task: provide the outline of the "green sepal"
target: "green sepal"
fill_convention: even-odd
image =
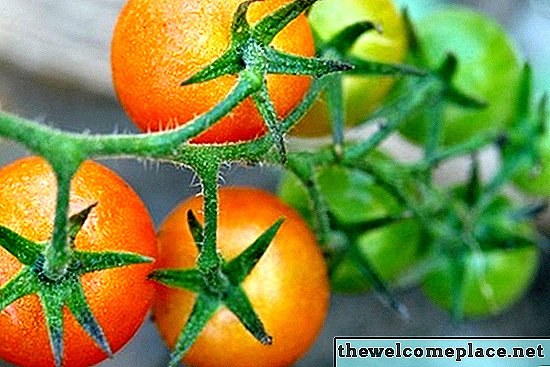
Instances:
[[[75,240],[77,235],[83,226],[88,217],[91,212],[99,203],[94,203],[85,209],[69,218],[69,226],[67,235],[69,240],[72,245]]]
[[[50,345],[54,359],[55,367],[61,367],[64,350],[63,336],[64,332],[63,325],[63,298],[60,293],[44,292],[40,292],[39,294],[42,304],[44,312],[48,334],[50,341]]]
[[[263,324],[254,309],[244,290],[239,286],[232,289],[224,301],[224,303],[229,310],[237,317],[245,328],[263,345],[272,345],[272,337],[267,333]]]
[[[367,76],[413,76],[424,77],[430,74],[426,71],[410,65],[402,64],[381,63],[379,62],[363,60],[352,56],[346,56],[345,61],[353,65],[353,69],[347,71],[347,74]]]
[[[85,295],[80,281],[76,276],[71,282],[67,282],[66,286],[67,288],[67,296],[65,300],[65,303],[75,318],[87,333],[104,352],[111,358],[112,356],[112,352],[105,335],[102,329],[89,306],[86,300]]]
[[[199,252],[201,251],[204,239],[204,230],[202,224],[198,220],[192,210],[187,210],[187,221],[192,236],[195,244]]]
[[[179,270],[171,269],[162,269],[152,272],[149,276],[149,278],[156,281],[171,287],[186,289],[196,293],[202,292],[206,287],[203,275],[196,269]]]
[[[482,109],[488,106],[487,102],[476,97],[468,95],[451,85],[447,89],[445,92],[445,99],[450,102],[461,107],[472,109]]]
[[[30,241],[11,230],[0,225],[0,245],[24,265],[32,265],[37,261],[41,254],[43,247],[34,242]]]
[[[125,252],[90,252],[76,251],[74,254],[74,260],[77,267],[77,272],[81,275],[92,272],[115,268],[137,264],[150,263],[154,261],[152,258],[133,253]]]
[[[409,11],[407,7],[402,9],[402,17],[404,22],[408,43],[409,52],[413,55],[413,57],[421,62],[421,64],[426,64],[426,59],[423,48],[420,41],[415,27],[410,16]]]
[[[277,233],[284,221],[284,219],[282,218],[277,221],[259,237],[255,240],[253,244],[251,245],[239,255],[224,266],[224,270],[232,284],[237,285],[241,284],[250,273],[267,250],[273,239]]]
[[[480,172],[479,161],[478,157],[475,154],[472,158],[472,163],[470,175],[469,180],[467,184],[466,189],[465,201],[468,206],[473,207],[475,206],[479,199],[482,191],[482,188]]]
[[[318,78],[331,73],[347,71],[353,69],[353,66],[344,62],[330,59],[324,59],[304,57],[290,54],[278,51],[270,47],[265,47],[265,54],[268,64],[266,68],[267,73],[276,74],[309,75]]]
[[[375,291],[380,297],[382,301],[398,314],[404,318],[409,320],[409,313],[407,307],[390,291],[386,282],[374,268],[369,259],[364,256],[358,249],[355,244],[351,244],[348,248],[350,257],[364,277],[369,281]]]
[[[297,0],[284,6],[260,21],[254,26],[253,31],[254,38],[259,40],[265,44],[269,44],[275,37],[279,33],[293,20],[297,17],[310,6],[318,0]]]
[[[437,74],[445,81],[450,83],[458,67],[458,60],[455,54],[451,53],[447,53],[445,58],[438,70],[437,69]]]
[[[337,51],[343,55],[347,54],[360,36],[369,31],[375,30],[379,33],[382,33],[381,25],[368,21],[361,21],[353,24],[345,28],[337,34],[330,40],[323,45],[324,48],[331,48]]]
[[[179,336],[175,346],[171,353],[170,358],[169,367],[177,367],[185,354],[189,350],[196,340],[205,326],[221,305],[220,298],[202,293],[198,293],[197,299],[185,326]]]
[[[247,20],[246,16],[248,12],[250,5],[254,3],[263,0],[248,0],[241,2],[238,7],[236,12],[235,12],[230,32],[231,37],[233,41],[238,41],[249,35],[250,26]]]
[[[520,121],[526,118],[530,115],[531,103],[533,96],[533,86],[532,69],[529,63],[525,63],[523,68],[518,86],[518,91],[516,108],[515,121]]]
[[[213,62],[190,77],[182,82],[181,82],[180,86],[186,86],[191,84],[200,83],[215,79],[224,75],[233,75],[238,73],[244,69],[245,67],[244,63],[241,58],[235,50],[230,49]]]
[[[32,267],[26,265],[16,276],[6,283],[0,289],[0,311],[4,310],[8,306],[17,300],[25,296],[36,293],[39,289],[39,283],[34,272]]]

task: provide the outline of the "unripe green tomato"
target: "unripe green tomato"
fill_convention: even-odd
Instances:
[[[499,313],[521,298],[530,286],[537,272],[539,260],[539,250],[534,246],[503,249],[494,249],[483,251],[478,255],[471,253],[467,256],[464,286],[464,317],[481,317]],[[425,279],[422,286],[425,293],[434,303],[447,310],[451,309],[452,300],[451,285],[451,276],[452,272],[450,260],[446,259],[443,263],[442,267],[428,275]]]
[[[426,61],[410,58],[410,62],[422,67],[439,68],[448,53],[452,53],[458,58],[458,68],[453,80],[453,85],[465,93],[488,103],[485,109],[468,109],[449,103],[445,105],[443,120],[444,125],[442,143],[447,146],[463,142],[480,133],[504,128],[511,118],[515,104],[515,94],[520,73],[520,67],[516,50],[508,36],[499,24],[486,16],[471,10],[458,7],[449,7],[426,16],[414,26],[425,55]],[[424,113],[418,113],[403,124],[400,130],[401,134],[412,142],[420,144],[426,142],[428,121]]]
[[[376,184],[371,177],[363,173],[338,167],[324,167],[317,172],[317,179],[321,192],[332,215],[342,224],[356,224],[402,213],[403,209],[393,196],[384,189]],[[358,235],[356,244],[360,252],[368,258],[374,268],[384,280],[389,281],[395,280],[399,274],[418,259],[418,249],[420,241],[420,227],[412,218],[373,230],[370,230]],[[345,255],[344,260],[332,269],[331,282],[333,290],[338,292],[355,293],[364,292],[370,289],[370,284],[351,259],[349,255]],[[292,206],[313,226],[312,212],[307,194],[305,189],[294,175],[286,172],[279,187],[279,194],[283,200]]]
[[[526,194],[536,196],[550,196],[550,135],[547,134],[536,141],[537,149],[540,161],[535,166],[525,167],[519,170],[518,174],[512,179],[517,188]]]
[[[365,232],[358,239],[356,244],[361,254],[369,260],[374,269],[385,281],[390,282],[397,280],[399,276],[418,260],[419,240],[421,235],[418,223],[411,218],[403,221]],[[367,278],[363,275],[351,257],[347,256],[334,270],[331,276],[331,286],[334,291],[345,293],[357,293],[364,292],[370,289],[371,285]]]
[[[308,16],[311,27],[318,34],[322,40],[327,41],[349,26],[359,22],[370,21],[379,24],[383,30],[382,34],[372,31],[366,33],[359,38],[350,51],[350,55],[365,60],[389,63],[398,63],[402,61],[406,50],[406,38],[403,20],[391,0],[321,0],[312,6]],[[369,114],[380,105],[393,84],[393,78],[387,77],[369,77],[348,75],[343,77],[344,112],[346,125],[352,126],[364,121]],[[321,136],[329,134],[331,130],[331,121],[323,94],[293,131],[295,135],[306,136]]]

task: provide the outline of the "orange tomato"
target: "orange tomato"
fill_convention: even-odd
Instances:
[[[326,267],[322,254],[316,243],[314,235],[297,213],[273,195],[260,190],[248,188],[222,188],[220,192],[220,202],[218,236],[219,250],[227,261],[237,256],[278,219],[285,216],[285,221],[267,251],[244,282],[243,287],[267,331],[273,338],[273,344],[269,346],[262,345],[249,334],[234,315],[225,308],[221,308],[207,324],[196,342],[184,358],[184,362],[191,366],[207,366],[272,367],[289,366],[301,356],[311,345],[322,327],[327,311],[329,296],[329,286]],[[186,212],[192,209],[203,222],[202,212],[203,197],[195,197],[180,205],[163,223],[158,234],[160,254],[157,268],[189,268],[195,265],[197,250],[186,222]],[[164,339],[173,346],[190,314],[196,295],[187,291],[159,285],[153,306],[154,318]]]
[[[94,203],[99,203],[91,212],[74,243],[76,249],[95,252],[110,251],[123,251],[156,258],[157,250],[154,229],[149,214],[140,199],[124,181],[108,169],[96,163],[90,161],[83,164],[72,181],[70,204],[70,214],[78,213]],[[135,333],[144,320],[152,301],[155,286],[146,277],[152,269],[153,264],[141,264],[84,274],[81,280],[85,294],[92,311],[102,328],[113,352],[119,350]],[[16,161],[0,170],[0,224],[33,241],[45,242],[51,237],[56,201],[56,179],[49,165],[41,158],[33,157]],[[21,298],[0,312],[0,358],[19,365],[37,367],[54,366],[42,305],[36,294]],[[108,357],[94,342],[65,307],[64,312],[64,349],[63,366],[91,366]],[[0,247],[0,287],[13,278],[22,268],[22,264],[4,249]]]
[[[211,109],[226,96],[236,82],[236,76],[224,76],[207,82],[181,87],[181,83],[219,57],[229,47],[229,32],[234,13],[242,0],[217,0],[213,1],[191,0],[182,1],[164,0],[130,0],[121,11],[114,33],[111,59],[115,90],[122,105],[136,125],[144,131],[156,131],[172,128],[186,123]],[[244,101],[227,116],[192,141],[196,143],[221,143],[251,140],[265,134],[266,127],[252,100],[248,98]],[[297,105],[309,87],[309,76],[268,75],[268,90],[279,116],[284,116]],[[313,57],[314,47],[311,31],[304,15],[300,15],[275,38],[272,44],[274,48],[288,53]],[[292,0],[268,0],[252,4],[248,16],[249,22],[254,23]]]

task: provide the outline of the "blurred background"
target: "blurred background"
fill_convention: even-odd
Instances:
[[[87,130],[97,133],[137,132],[117,103],[112,89],[109,58],[111,33],[118,13],[123,4],[123,0],[0,0],[0,105],[4,110],[66,130],[80,132]],[[425,335],[550,336],[550,259],[546,253],[536,282],[526,297],[502,315],[479,321],[469,321],[454,327],[446,313],[436,308],[416,288],[398,294],[410,310],[411,320],[405,321],[381,304],[374,294],[355,296],[334,296],[328,321],[315,346],[297,366],[329,366],[332,362],[332,338],[337,335],[418,336]],[[508,29],[521,52],[533,65],[538,94],[550,89],[550,0],[465,0],[452,3],[464,3],[496,18]],[[197,183],[188,171],[170,165],[119,160],[104,162],[127,180],[143,199],[157,226],[178,202],[198,191]],[[144,366],[165,366],[168,352],[149,319],[130,344],[112,360],[102,363],[101,367]],[[232,166],[223,171],[226,184],[247,184],[275,190],[280,171],[269,167],[250,168]],[[444,1],[430,0],[397,0],[398,6],[407,6],[414,18],[420,18],[427,12],[441,6]],[[0,166],[28,153],[15,143],[0,140]],[[548,231],[550,220],[541,220],[541,230]],[[439,175],[442,181],[448,179],[444,169]],[[490,170],[493,161],[489,158],[484,164]]]

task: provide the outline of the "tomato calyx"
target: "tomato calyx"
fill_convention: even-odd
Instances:
[[[550,133],[549,124],[548,95],[544,94],[536,107],[533,102],[533,79],[532,70],[530,64],[525,64],[518,87],[518,101],[516,106],[514,119],[510,128],[499,144],[500,152],[504,165],[508,167],[506,174],[510,177],[529,194],[544,194],[544,189],[539,189],[535,186],[529,186],[528,182],[544,180],[545,176],[543,160],[547,150]],[[541,186],[546,186],[545,182],[541,182]]]
[[[175,367],[197,339],[205,325],[221,306],[225,306],[239,319],[242,324],[261,344],[270,345],[272,340],[252,305],[241,285],[267,250],[283,222],[282,218],[276,222],[239,255],[230,261],[226,261],[219,254],[220,266],[215,269],[209,268],[205,272],[199,261],[195,269],[163,269],[157,270],[150,274],[150,278],[160,283],[171,287],[185,289],[198,294],[196,301],[188,320],[180,334],[171,355],[169,366]],[[187,213],[188,224],[198,250],[202,250],[203,237],[204,229],[190,209]]]
[[[224,75],[233,75],[238,74],[240,79],[247,78],[255,80],[257,88],[251,94],[256,106],[274,139],[275,145],[283,163],[286,159],[286,155],[281,124],[273,103],[268,93],[266,75],[273,74],[307,75],[319,78],[326,75],[351,69],[351,65],[331,59],[309,58],[288,54],[274,49],[270,44],[278,33],[289,23],[317,0],[296,1],[281,8],[252,26],[248,23],[246,16],[249,6],[259,0],[249,0],[240,4],[234,16],[230,31],[230,44],[227,50],[216,60],[181,83],[182,86],[208,81]]]
[[[131,265],[152,262],[151,258],[132,253],[114,252],[87,252],[75,250],[71,252],[70,260],[61,276],[52,279],[45,270],[45,248],[44,244],[34,242],[25,238],[5,227],[0,226],[0,245],[22,263],[23,267],[17,275],[0,288],[0,311],[4,309],[22,297],[33,294],[37,294],[41,300],[43,308],[55,365],[62,366],[64,349],[63,340],[64,329],[63,324],[63,309],[65,305],[85,331],[108,356],[112,356],[111,349],[102,329],[89,306],[83,290],[80,278],[87,273]],[[69,223],[68,235],[71,247],[78,234],[96,203],[69,218]]]
[[[368,32],[375,31],[379,33],[384,32],[380,25],[369,21],[364,21],[353,24],[345,28],[338,33],[331,39],[327,41],[323,41],[319,36],[315,36],[317,52],[319,58],[331,60],[338,60],[342,62],[350,64],[354,67],[343,74],[334,74],[324,77],[330,80],[322,91],[326,94],[329,113],[332,126],[333,146],[334,151],[338,157],[343,157],[344,130],[345,126],[343,84],[343,75],[377,76],[402,76],[406,75],[420,77],[428,76],[427,72],[412,66],[400,64],[393,64],[362,60],[349,54],[351,49],[361,36]]]

